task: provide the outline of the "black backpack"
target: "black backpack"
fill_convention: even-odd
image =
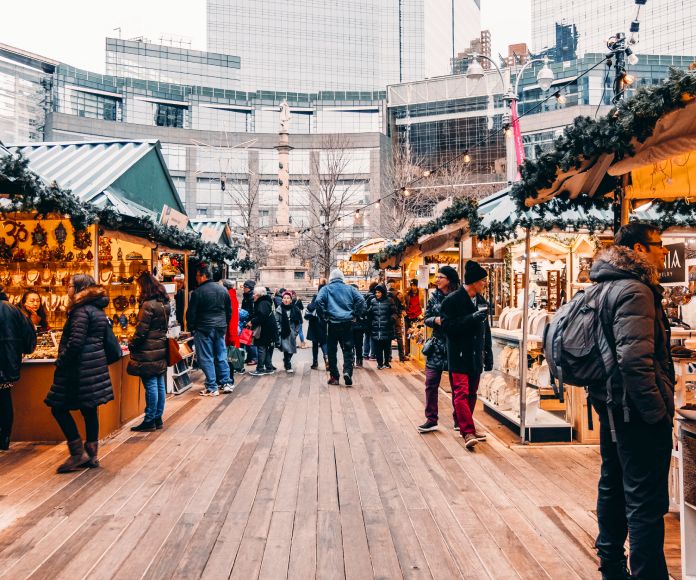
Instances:
[[[588,395],[602,389],[608,406],[613,405],[612,376],[616,367],[616,360],[610,339],[612,332],[606,332],[601,315],[610,287],[609,283],[592,286],[576,294],[572,300],[559,309],[551,322],[545,329],[543,340],[544,355],[548,363],[551,376],[551,384],[560,401],[564,401],[564,384],[584,387]],[[588,400],[588,428],[592,429],[591,407]],[[613,414],[608,413],[611,430],[614,437]]]

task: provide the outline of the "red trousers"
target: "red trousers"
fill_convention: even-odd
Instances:
[[[473,419],[473,414],[477,399],[477,394],[480,378],[480,374],[472,375],[450,372],[450,381],[452,390],[455,418],[460,430],[462,436],[475,433],[475,427]]]

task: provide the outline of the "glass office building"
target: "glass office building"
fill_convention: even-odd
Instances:
[[[632,0],[611,1],[603,0],[572,0],[564,2],[560,10],[557,0],[532,0],[532,52],[536,54],[546,49],[557,50],[567,56],[562,60],[572,60],[572,56],[568,54],[568,48],[572,49],[573,38],[577,33],[577,46],[574,51],[579,57],[592,52],[605,52],[607,39],[618,31],[630,35],[630,27],[638,8]],[[639,20],[641,30],[634,36],[638,42],[633,49],[639,54],[696,55],[696,3],[692,0],[650,0],[641,9]]]
[[[241,60],[241,83],[244,90],[327,91],[367,91],[382,90],[390,84],[448,74],[451,59],[480,33],[479,0],[345,0],[341,2],[328,2],[324,0],[207,0],[207,23],[208,51],[238,55]]]

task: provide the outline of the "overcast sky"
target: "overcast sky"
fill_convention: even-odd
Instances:
[[[191,48],[205,50],[205,0],[117,0],[111,3],[100,0],[3,0],[0,18],[0,43],[8,44],[81,68],[97,72],[104,72],[104,40],[106,36],[119,36],[119,31],[124,39],[143,35],[155,43],[164,35],[188,41]],[[531,34],[530,13],[530,0],[481,0],[482,27],[492,30],[493,54],[507,54],[507,45],[518,42],[529,42]]]

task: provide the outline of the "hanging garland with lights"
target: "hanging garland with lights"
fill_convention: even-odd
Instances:
[[[641,143],[651,136],[657,122],[665,114],[683,107],[696,96],[696,75],[692,72],[670,69],[668,80],[662,85],[639,89],[633,97],[620,103],[605,116],[597,120],[587,117],[577,117],[554,142],[553,150],[545,153],[535,160],[526,160],[520,169],[522,180],[513,185],[511,194],[523,210],[527,199],[536,199],[538,191],[550,188],[555,181],[558,173],[580,168],[583,161],[594,159],[605,153],[613,154],[618,161],[633,152],[632,139]],[[587,203],[587,199],[581,196],[571,202],[576,206],[581,203]]]
[[[237,261],[237,249],[202,241],[198,233],[190,231],[182,231],[175,227],[161,224],[148,217],[133,217],[121,215],[111,207],[101,208],[82,202],[68,190],[61,189],[55,182],[47,184],[28,168],[28,160],[20,155],[5,155],[0,160],[0,179],[7,185],[10,192],[6,194],[8,202],[3,208],[3,212],[34,213],[37,219],[45,218],[52,214],[66,215],[77,232],[84,231],[88,226],[98,223],[103,227],[114,230],[125,230],[158,243],[177,249],[190,250],[198,256],[210,261],[231,263],[234,269],[246,271],[254,267],[254,262],[246,258]]]

